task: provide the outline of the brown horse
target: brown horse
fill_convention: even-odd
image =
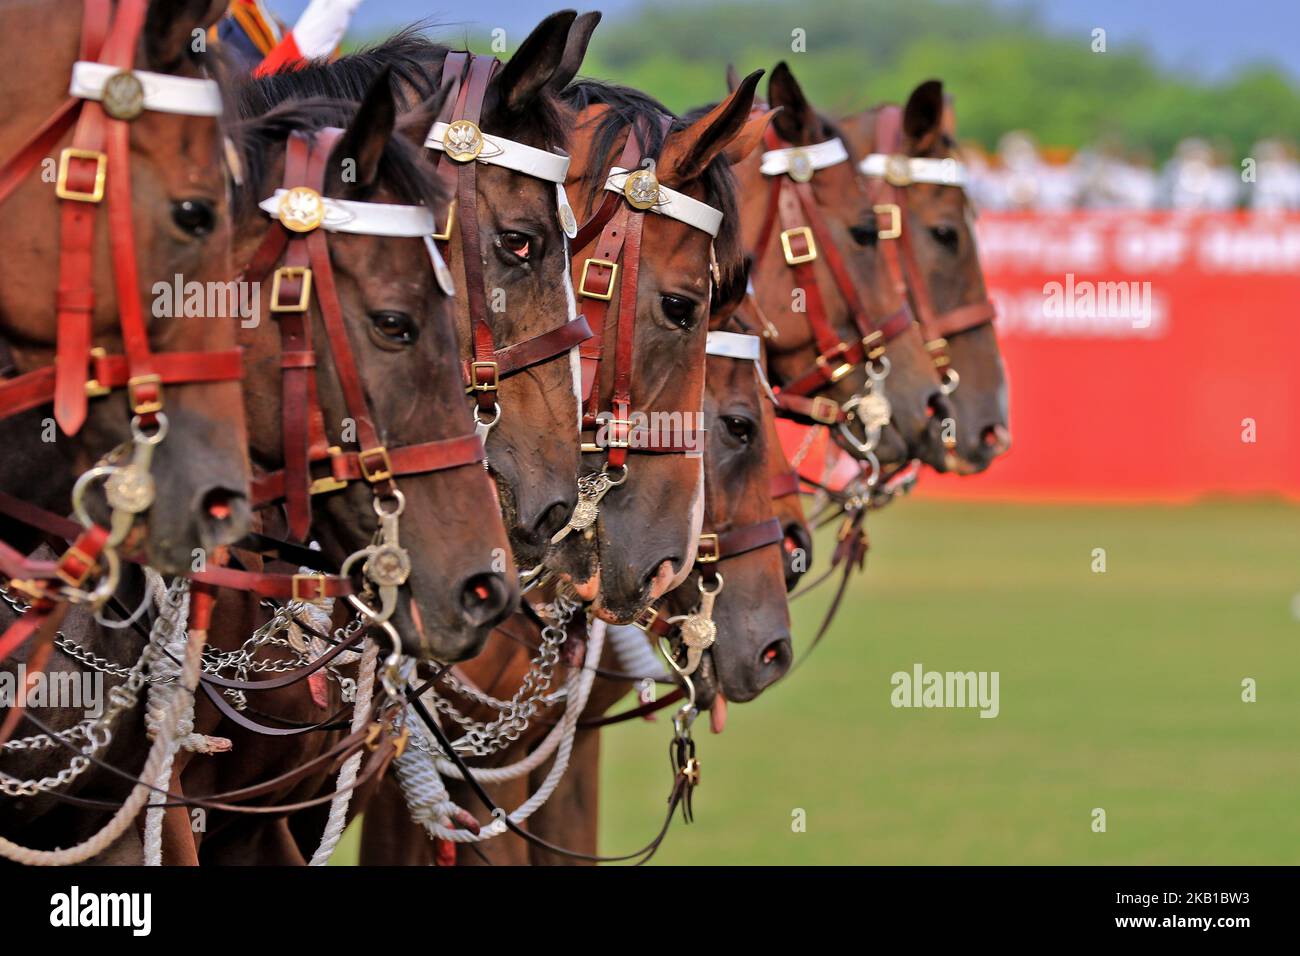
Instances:
[[[38,145],[47,157],[3,199],[6,219],[23,227],[6,231],[0,269],[0,327],[12,372],[31,375],[53,363],[56,347],[60,350],[56,380],[86,362],[91,344],[109,357],[122,355],[125,301],[139,301],[148,343],[135,343],[161,362],[171,353],[212,354],[233,349],[237,329],[233,316],[171,317],[171,310],[158,308],[159,284],[171,291],[175,281],[229,281],[229,226],[218,117],[162,111],[145,101],[145,110],[128,125],[130,232],[107,222],[116,205],[112,163],[105,164],[108,192],[102,202],[58,199],[51,171],[74,133]],[[167,435],[153,454],[154,500],[145,517],[149,563],[168,571],[190,571],[196,548],[209,550],[239,538],[247,527],[245,444],[238,385],[232,380],[197,381],[192,368],[187,381],[175,375],[161,388]],[[59,5],[21,0],[0,8],[0,35],[8,61],[0,93],[7,107],[0,119],[0,155],[7,158],[67,102],[72,62],[88,58],[82,44],[81,4]],[[85,414],[62,398],[55,414],[66,433],[57,451],[39,440],[46,411],[38,408],[3,424],[8,446],[32,453],[5,456],[3,485],[13,493],[65,513],[71,477],[131,438],[126,389],[102,392],[88,381],[89,406]],[[125,53],[136,67],[198,84],[205,73],[204,57],[193,50],[192,33],[216,20],[225,5],[214,0],[158,1],[147,4],[137,46]],[[60,240],[71,241],[69,218],[89,214],[94,228],[86,276],[94,298],[84,353],[66,327],[61,339],[56,327],[56,289],[60,287]],[[96,2],[87,11],[87,22],[108,11],[117,30],[142,4]],[[133,234],[137,269],[133,276],[126,273],[127,251],[116,245]],[[94,379],[105,363],[91,360],[84,379]],[[91,515],[101,519],[105,510],[96,498]],[[100,104],[87,100],[81,112],[102,110]]]
[[[916,87],[903,108],[886,104],[845,118],[840,124],[856,165],[874,154],[880,155],[874,185],[892,189],[904,202],[902,234],[897,241],[904,244],[902,260],[913,306],[927,338],[959,377],[947,397],[956,423],[955,448],[943,465],[962,474],[981,471],[1011,446],[1007,420],[1007,385],[974,236],[974,209],[955,174],[945,183],[945,168],[960,173],[952,110],[939,81],[933,79]],[[913,177],[906,162],[917,157],[926,165],[915,164],[920,180]],[[887,156],[902,157],[891,168]]]
[[[751,156],[734,167],[743,200],[741,215],[744,242],[753,259],[754,298],[768,333],[768,359],[774,384],[783,386],[783,401],[799,392],[813,421],[856,427],[859,440],[846,442],[844,427],[834,433],[857,458],[872,452],[882,466],[918,458],[942,466],[945,450],[939,422],[948,414],[938,378],[877,243],[881,220],[841,144],[839,129],[811,105],[788,66],[781,62],[773,71],[768,88],[769,106],[781,108],[774,119],[766,153]],[[872,383],[885,371],[884,358],[888,364],[882,387],[888,404],[876,403],[878,435],[844,418],[867,394],[880,389]]]
[[[731,177],[722,153],[734,140],[762,127],[749,119],[757,73],[717,108],[692,122],[680,120],[644,93],[584,80],[569,87],[564,98],[578,114],[569,186],[576,210],[597,220],[579,233],[573,272],[597,337],[584,346],[585,481],[604,482],[590,501],[599,517],[563,538],[548,562],[575,582],[579,595],[596,603],[597,613],[611,621],[628,621],[642,608],[682,581],[693,563],[703,504],[698,422],[704,385],[704,350],[710,294],[710,262],[715,257],[723,279],[733,274],[741,262]],[[643,157],[652,162],[657,185],[723,213],[716,240],[708,231],[668,215],[643,212],[655,208],[653,197],[642,209],[609,205],[612,168],[643,168]],[[635,439],[647,433],[631,419],[643,415],[670,433],[657,448]],[[639,246],[632,271],[607,250],[626,250],[621,216]],[[600,442],[607,425],[614,442]]]
[[[514,554],[522,569],[541,563],[552,535],[563,525],[573,507],[578,463],[576,372],[574,302],[556,182],[495,162],[498,157],[486,148],[475,165],[477,237],[465,235],[466,213],[459,202],[436,217],[447,240],[442,247],[456,280],[457,316],[462,355],[475,359],[479,322],[485,319],[498,350],[531,351],[525,364],[509,375],[506,360],[498,354],[494,392],[475,391],[479,417],[492,424],[486,438],[489,468],[497,484]],[[564,11],[544,19],[506,63],[492,72],[484,90],[478,125],[485,136],[497,137],[494,148],[529,148],[553,154],[564,149],[572,116],[555,93],[574,77],[599,16]],[[452,76],[460,82],[459,54],[407,30],[363,52],[260,79],[248,91],[244,109],[249,116],[287,99],[318,95],[357,99],[381,70],[391,70],[394,89],[404,108],[414,108]],[[465,276],[467,242],[481,262],[474,291]],[[425,159],[454,174],[457,166],[431,147]],[[548,338],[557,344],[539,347]]]

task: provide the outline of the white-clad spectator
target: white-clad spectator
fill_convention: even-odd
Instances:
[[[1300,210],[1300,165],[1291,151],[1278,140],[1263,140],[1253,147],[1249,157],[1255,161],[1254,180],[1243,185],[1249,207],[1252,211],[1265,213]]]
[[[1218,163],[1211,145],[1201,138],[1189,137],[1178,144],[1173,157],[1166,165],[1161,177],[1161,193],[1164,204],[1171,208],[1181,210],[1231,210],[1238,206],[1242,184],[1238,171]]]

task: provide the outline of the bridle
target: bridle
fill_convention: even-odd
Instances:
[[[117,585],[119,563],[115,550],[129,531],[135,516],[153,504],[154,484],[148,468],[154,449],[167,433],[162,386],[237,381],[242,375],[240,351],[153,352],[139,290],[130,176],[130,123],[145,111],[215,118],[222,114],[221,90],[212,79],[182,77],[132,69],[147,10],[147,0],[120,0],[115,12],[110,0],[85,0],[78,57],[72,68],[68,97],[0,168],[0,203],[10,196],[71,129],[73,144],[60,151],[54,190],[61,206],[55,363],[0,382],[0,418],[10,417],[53,402],[55,420],[65,434],[76,435],[86,420],[89,399],[125,387],[130,407],[134,454],[126,465],[101,465],[80,476],[72,500],[83,529],[56,563],[35,561],[0,541],[0,568],[32,601],[32,608],[0,640],[0,660],[24,641],[49,614],[55,599],[103,605]],[[92,347],[94,307],[94,234],[99,206],[105,206],[123,355]],[[113,515],[109,530],[98,527],[84,510],[83,496],[90,481],[107,478],[106,494]],[[101,561],[106,567],[93,593],[82,588]],[[22,521],[13,509],[0,506],[0,513]]]
[[[771,236],[779,221],[782,228],[779,237],[786,265],[793,270],[794,286],[805,291],[807,320],[818,353],[813,367],[784,384],[777,394],[779,414],[793,420],[838,427],[845,438],[869,458],[882,428],[890,420],[891,410],[881,384],[890,371],[886,345],[909,328],[914,319],[905,296],[900,307],[888,316],[873,317],[865,306],[826,223],[811,185],[816,171],[848,162],[849,154],[839,138],[803,147],[789,145],[770,127],[764,132],[767,151],[763,153],[761,171],[770,181],[769,199],[753,257],[753,269],[760,269]],[[845,341],[831,326],[813,262],[823,257],[859,336],[856,341]],[[866,389],[841,404],[818,393],[861,367],[866,371]],[[855,420],[862,421],[866,440],[859,439],[848,426]],[[883,239],[897,235],[897,229],[879,233]]]
[[[650,212],[678,220],[716,238],[722,219],[721,211],[661,184],[656,159],[642,144],[650,140],[647,120],[639,120],[631,125],[620,157],[605,179],[603,199],[595,212],[577,231],[572,247],[581,251],[594,243],[593,254],[585,259],[577,292],[588,300],[592,337],[580,346],[582,453],[606,454],[600,471],[579,478],[579,499],[569,523],[551,539],[554,544],[572,531],[591,527],[598,515],[598,503],[608,491],[627,480],[630,453],[673,454],[698,454],[705,429],[698,426],[700,411],[660,413],[683,422],[681,428],[663,429],[635,425],[631,385],[638,282],[645,213]],[[601,378],[601,363],[606,360],[605,320],[616,294],[618,302],[613,358],[613,377],[609,413],[597,412],[597,388]],[[657,118],[661,137],[666,138],[672,119],[664,114]],[[711,250],[711,278],[716,282],[717,266]]]
[[[719,566],[723,562],[784,541],[784,532],[778,517],[771,518],[737,527],[702,532],[699,538],[694,567],[699,574],[698,585],[701,595],[701,605],[693,614],[670,617],[663,615],[657,605],[649,605],[638,613],[633,623],[642,630],[657,637],[664,645],[664,655],[687,686],[688,707],[694,707],[694,688],[688,677],[697,669],[702,653],[716,641],[717,630],[712,618],[713,605],[725,582]],[[761,381],[761,340],[758,336],[722,331],[709,331],[706,354],[752,363]],[[669,643],[675,637],[679,637],[688,655],[685,664],[679,664]]]
[[[396,591],[411,574],[411,557],[398,542],[398,519],[406,503],[395,479],[482,463],[484,448],[478,433],[389,448],[382,440],[367,402],[336,287],[327,236],[333,232],[422,239],[443,293],[452,294],[451,277],[432,240],[433,212],[425,207],[340,200],[323,196],[327,161],[343,131],[327,128],[311,136],[295,131],[287,140],[282,187],[258,206],[276,219],[242,274],[246,280],[259,281],[273,271],[270,308],[280,321],[284,468],[253,480],[253,503],[258,509],[285,500],[291,538],[304,541],[310,528],[312,495],[335,492],[361,480],[370,487],[379,526],[374,543],[345,559],[338,578],[320,574],[294,575],[291,598],[310,601],[342,593],[352,565],[361,560],[366,578],[379,589],[382,606],[377,613],[358,600],[354,605],[376,623],[386,620],[395,607]],[[318,367],[309,312],[314,297],[322,319],[328,348],[349,417],[355,422],[357,451],[328,444],[314,369]],[[313,479],[312,465],[326,464],[328,472]]]
[[[952,366],[947,342],[952,336],[992,322],[996,316],[996,306],[987,298],[936,314],[925,275],[918,262],[909,225],[907,187],[917,183],[951,186],[964,191],[967,180],[965,166],[953,158],[908,157],[903,151],[902,109],[895,104],[881,107],[876,119],[875,143],[887,152],[872,152],[858,164],[859,171],[872,180],[873,192],[884,200],[874,208],[891,214],[898,247],[888,246],[885,253],[894,283],[902,293],[910,294],[926,346],[941,377],[944,394],[950,394],[959,384],[959,373]]]
[[[434,151],[437,172],[453,197],[446,214],[443,229],[432,234],[436,241],[449,242],[458,218],[471,327],[471,358],[464,361],[465,386],[475,401],[475,414],[483,440],[502,413],[497,399],[500,379],[566,354],[593,335],[585,316],[575,315],[558,327],[504,347],[497,347],[489,322],[478,212],[477,173],[479,163],[498,166],[555,184],[559,221],[568,240],[576,234],[576,220],[563,189],[569,166],[569,157],[483,132],[479,127],[486,91],[499,62],[495,57],[448,51],[443,65],[442,84],[453,82],[458,86],[455,96],[448,99],[442,115],[429,132],[424,145]],[[566,268],[565,283],[571,282]]]

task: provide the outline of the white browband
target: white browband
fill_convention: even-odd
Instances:
[[[660,184],[657,188],[657,198],[649,209],[654,212],[677,220],[694,227],[716,238],[723,219],[723,213],[716,208]],[[612,167],[604,189],[621,194],[625,192],[626,180],[632,172],[620,167]]]
[[[867,156],[859,165],[859,170],[866,175],[886,178],[892,185],[905,186],[913,182],[963,187],[967,185],[967,172],[963,163],[951,158],[941,159],[874,153]]]
[[[480,131],[483,143],[482,149],[477,156],[477,161],[502,167],[559,184],[564,184],[571,160],[568,156],[550,152]],[[424,142],[426,147],[445,152],[444,138],[449,127],[447,123],[435,122]]]
[[[815,171],[848,161],[849,155],[847,149],[838,137],[824,142],[806,146],[792,147],[768,151],[762,153],[761,172],[766,176],[790,175],[797,181],[807,181]]]
[[[142,109],[153,111],[187,115],[215,117],[222,116],[222,100],[218,83],[209,79],[182,77],[139,70],[124,71],[117,67],[90,61],[77,61],[73,65],[69,94],[74,97],[98,101],[103,101],[105,86],[111,77],[124,72],[130,73],[139,83],[143,91]]]
[[[433,212],[425,206],[376,203],[321,197],[312,192],[312,196],[324,210],[318,226],[330,232],[387,237],[422,238],[430,255],[431,263],[440,286],[447,295],[455,295],[454,284],[450,272],[432,237],[436,229]],[[285,197],[294,191],[279,188],[258,207],[272,217],[283,221],[282,208]]]
[[[711,355],[759,362],[761,357],[761,339],[756,335],[717,331],[707,332],[706,353]]]

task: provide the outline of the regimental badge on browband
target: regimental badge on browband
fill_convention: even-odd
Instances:
[[[482,132],[476,124],[467,120],[459,120],[450,124],[445,132],[443,144],[446,155],[456,162],[465,163],[475,160],[483,150],[484,142]]]
[[[325,207],[321,196],[316,190],[303,186],[296,186],[286,191],[281,198],[277,212],[278,220],[290,231],[301,233],[311,232],[322,224],[325,216]]]
[[[108,78],[103,85],[101,102],[103,109],[109,116],[119,120],[128,121],[135,119],[144,111],[144,88],[139,78],[129,71],[121,71]]]

